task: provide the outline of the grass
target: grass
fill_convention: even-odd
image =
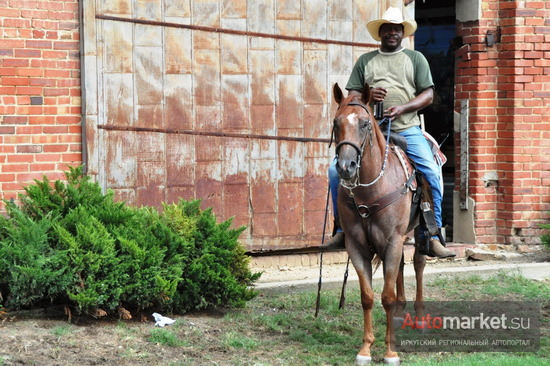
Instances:
[[[71,333],[71,326],[69,325],[62,325],[56,327],[51,330],[52,334],[58,338],[60,338],[66,336]]]
[[[160,328],[153,328],[150,332],[149,338],[149,342],[171,347],[185,346],[189,344],[179,337],[174,331],[168,329]]]
[[[362,313],[358,289],[349,289],[347,293],[346,310],[338,310],[339,290],[323,291],[320,316],[314,317],[316,294],[312,292],[264,296],[253,300],[243,309],[229,311],[215,324],[219,327],[217,349],[212,349],[211,335],[195,330],[195,336],[185,336],[191,348],[213,355],[219,350],[229,365],[343,365],[352,363],[361,344],[362,334]],[[439,278],[425,285],[430,300],[539,301],[547,313],[550,306],[550,283],[528,280],[517,273],[503,272],[486,279],[476,275],[459,278]],[[543,323],[541,349],[536,353],[401,353],[402,361],[408,365],[545,365],[549,363],[550,348],[548,323]],[[381,362],[384,351],[385,314],[378,300],[374,310],[375,335],[376,339],[372,349],[374,361]]]
[[[82,364],[83,360],[101,359],[107,364],[158,365],[221,365],[225,366],[332,365],[352,365],[361,345],[363,333],[363,318],[359,293],[356,284],[350,284],[346,296],[346,309],[338,310],[340,290],[323,290],[319,317],[314,317],[316,297],[315,291],[273,295],[260,295],[240,309],[190,314],[178,317],[175,324],[162,328],[154,327],[152,322],[112,321],[82,326],[58,322],[43,335],[37,336],[42,327],[29,326],[31,337],[22,342],[16,327],[0,329],[0,337],[18,349],[14,352],[0,351],[0,366],[15,364],[45,364],[61,357],[68,364]],[[463,275],[459,277],[440,277],[425,284],[426,299],[430,300],[449,301],[461,300],[472,301],[536,301],[542,306],[541,345],[539,352],[489,353],[434,352],[400,353],[403,365],[511,365],[550,365],[550,281],[535,281],[524,278],[518,272],[499,272],[488,278],[475,275]],[[375,337],[372,353],[375,364],[381,364],[384,351],[385,314],[380,303],[380,288],[375,288],[376,302],[373,313]],[[33,342],[32,337],[45,340],[46,347],[40,342]]]

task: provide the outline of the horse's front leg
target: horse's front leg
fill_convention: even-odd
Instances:
[[[399,364],[400,360],[395,348],[394,318],[397,300],[395,288],[401,267],[403,252],[403,244],[400,235],[395,235],[388,239],[384,259],[384,287],[382,293],[382,303],[386,313],[386,335],[385,339],[386,347],[386,351],[384,355],[384,362],[388,364]]]
[[[364,328],[363,344],[356,358],[356,365],[366,365],[370,364],[372,360],[371,355],[371,347],[374,342],[373,321],[372,311],[374,303],[374,293],[372,287],[372,255],[363,251],[358,249],[359,245],[350,238],[350,236],[346,236],[346,247],[351,260],[357,273],[360,287],[361,297],[361,302],[363,310]]]

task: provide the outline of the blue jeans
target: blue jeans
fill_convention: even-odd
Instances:
[[[442,226],[441,206],[443,195],[443,186],[441,168],[435,161],[429,145],[422,133],[421,127],[415,126],[399,133],[402,136],[407,140],[408,146],[406,153],[415,163],[418,170],[423,173],[431,188],[433,197],[434,205],[433,210],[438,227]],[[339,181],[339,177],[336,168],[337,159],[335,158],[331,164],[328,171],[333,207],[334,216],[338,218],[337,204],[337,200]]]

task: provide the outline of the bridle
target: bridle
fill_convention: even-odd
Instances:
[[[357,151],[358,157],[356,173],[355,177],[348,181],[340,180],[340,184],[351,191],[353,189],[359,187],[368,187],[374,185],[384,174],[386,168],[389,148],[389,143],[391,124],[391,119],[388,118],[389,122],[388,129],[388,133],[385,146],[384,160],[379,175],[372,181],[368,183],[360,183],[359,176],[359,170],[360,172],[362,158],[367,140],[368,140],[371,147],[373,146],[373,133],[372,118],[368,118],[367,131],[363,140],[360,146],[349,140],[344,140],[338,143],[335,150],[336,158],[338,158],[340,148],[345,145],[350,145]],[[350,102],[345,106],[358,106],[364,109],[370,117],[372,117],[371,113],[364,104],[357,102]],[[333,126],[332,137],[334,137],[334,128]]]

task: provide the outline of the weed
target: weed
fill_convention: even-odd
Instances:
[[[169,330],[159,328],[155,328],[150,331],[149,338],[149,342],[162,345],[173,347],[178,347],[187,345],[188,343],[178,338],[176,334]]]
[[[230,332],[225,334],[224,344],[229,347],[238,349],[242,349],[246,351],[250,351],[256,349],[260,343],[260,342],[257,338],[245,336],[236,332]]]
[[[72,330],[71,326],[67,325],[62,325],[56,327],[51,330],[52,334],[58,338],[58,339],[67,335],[71,333],[73,331]]]
[[[133,347],[129,347],[124,350],[124,351],[121,356],[124,358],[137,359],[146,359],[150,357],[150,354],[147,352],[140,351],[137,349]]]

